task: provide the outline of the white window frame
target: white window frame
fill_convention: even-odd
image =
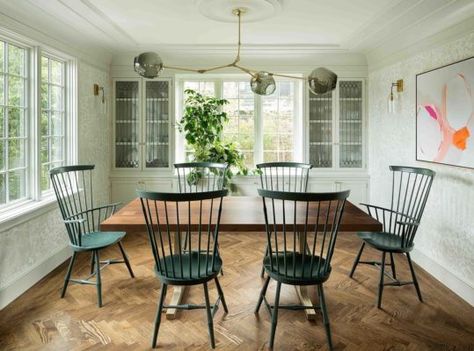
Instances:
[[[27,99],[26,123],[27,133],[26,152],[28,172],[26,182],[27,193],[25,199],[6,204],[0,207],[0,232],[47,212],[56,206],[56,199],[52,190],[41,192],[40,183],[40,173],[41,169],[40,156],[40,125],[41,109],[40,105],[41,81],[41,57],[43,53],[53,58],[63,61],[65,65],[65,124],[64,128],[65,138],[65,164],[73,164],[77,162],[78,144],[77,102],[78,98],[77,73],[77,60],[73,57],[41,43],[1,28],[0,29],[0,41],[5,41],[14,45],[27,49],[27,70],[28,74]]]
[[[249,82],[250,80],[249,75],[235,74],[210,74],[205,76],[201,75],[176,75],[176,89],[175,93],[176,99],[176,122],[181,121],[184,102],[184,96],[183,91],[185,82],[200,82],[204,81],[209,82],[214,82],[215,86],[216,97],[223,98],[223,82],[238,82],[242,81]],[[304,104],[303,89],[303,80],[295,79],[295,85],[294,100],[295,104],[294,133],[294,154],[293,161],[299,162],[303,162],[304,158],[303,152],[304,148],[303,132],[304,128],[303,108]],[[254,166],[259,163],[263,163],[263,128],[262,99],[259,95],[255,94],[254,99],[255,126],[254,131],[255,142],[254,149]],[[175,156],[176,162],[184,162],[184,136],[176,129],[175,135],[176,143],[176,152]],[[287,81],[290,79],[280,79],[275,77],[276,81]],[[293,74],[298,77],[300,74]]]

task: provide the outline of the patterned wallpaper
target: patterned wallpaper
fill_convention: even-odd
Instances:
[[[412,165],[434,169],[437,173],[420,228],[415,239],[416,249],[449,271],[470,286],[474,287],[474,214],[474,170],[415,161],[415,115],[416,93],[415,88],[416,74],[466,58],[474,56],[474,32],[448,43],[425,51],[397,63],[369,73],[369,171],[371,178],[370,199],[373,204],[387,205],[390,197],[390,175],[388,166],[392,164]],[[398,79],[404,79],[405,90],[402,94],[400,114],[392,115],[387,114],[387,101],[391,83]]]
[[[111,133],[111,117],[110,108],[111,85],[109,72],[101,70],[80,61],[78,69],[78,117],[79,131],[78,135],[79,149],[79,163],[96,163],[96,169],[94,183],[96,202],[103,204],[108,203],[110,195],[109,182],[109,175],[111,155],[110,137]],[[9,285],[17,279],[68,245],[67,235],[58,210],[54,210],[29,221],[0,234],[0,289]],[[98,103],[98,98],[93,96],[93,86],[94,82],[105,87],[107,102],[107,113]]]

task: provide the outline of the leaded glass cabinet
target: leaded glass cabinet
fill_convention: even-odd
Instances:
[[[341,170],[354,170],[359,171],[365,169],[365,143],[364,116],[365,112],[364,89],[364,80],[348,80],[340,79],[335,90],[326,94],[318,95],[309,92],[308,105],[308,144],[308,161],[313,165],[314,169]]]
[[[114,169],[127,170],[141,170],[163,168],[170,169],[170,117],[171,101],[170,97],[171,81],[167,79],[144,80],[146,79],[118,79],[114,81]]]

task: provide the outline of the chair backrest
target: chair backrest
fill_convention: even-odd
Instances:
[[[268,253],[271,258],[271,270],[282,273],[289,278],[302,279],[314,276],[326,276],[330,271],[330,264],[334,251],[337,236],[346,200],[349,195],[350,191],[327,193],[304,193],[275,191],[259,189],[259,195],[262,196],[266,228]],[[297,266],[305,268],[297,270]]]
[[[152,251],[156,266],[162,275],[174,279],[198,279],[206,274],[215,273],[218,256],[218,236],[223,197],[227,195],[227,189],[208,192],[186,193],[164,193],[137,191],[140,198]],[[188,239],[186,247],[181,243],[184,236]],[[190,259],[190,255],[194,255],[194,259]]]
[[[382,222],[384,231],[390,233],[395,234],[402,237],[402,247],[412,246],[412,244],[425,208],[435,174],[431,169],[401,166],[389,166],[392,173],[392,179],[391,200],[390,209],[394,212],[380,211],[372,212],[369,207],[369,214],[373,217]],[[406,223],[413,223],[417,225],[401,224],[401,222]]]
[[[115,210],[115,206],[108,206],[97,209],[94,208],[92,173],[95,165],[74,165],[54,168],[50,170],[50,178],[58,203],[62,217],[65,222],[71,244],[81,247],[81,235],[99,230],[100,223],[112,214]]]
[[[178,189],[180,193],[206,192],[208,191],[221,190],[224,188],[225,176],[228,165],[224,163],[202,162],[191,162],[187,163],[178,163],[174,164],[178,177]]]
[[[266,190],[300,192],[306,192],[309,178],[309,171],[313,166],[309,164],[294,162],[267,162],[255,165],[260,172],[261,187]]]

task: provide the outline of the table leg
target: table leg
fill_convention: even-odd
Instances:
[[[186,288],[185,286],[175,286],[173,289],[173,294],[170,303],[170,305],[177,305],[181,304],[182,299]],[[168,308],[166,312],[166,317],[169,321],[176,318],[177,309],[173,308]]]
[[[173,294],[170,303],[170,305],[177,305],[181,304],[182,299],[186,288],[185,286],[175,286],[173,289]],[[178,252],[181,247],[180,242],[178,242],[182,239],[180,234],[176,232],[175,234],[174,232],[174,248],[175,252]],[[166,317],[169,321],[176,318],[177,309],[173,308],[168,308],[166,312]]]
[[[302,286],[295,286],[297,294],[302,305],[309,306],[313,306],[313,304],[310,298],[309,294],[308,287]],[[314,309],[305,309],[306,318],[309,320],[315,320],[316,318],[316,313]],[[306,248],[304,237],[299,232],[299,242],[300,252],[304,252],[302,251],[307,249]]]

